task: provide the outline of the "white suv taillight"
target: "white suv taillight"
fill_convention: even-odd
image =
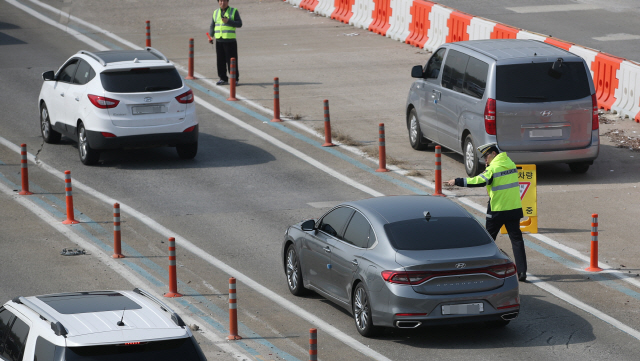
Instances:
[[[119,100],[117,100],[105,97],[89,94],[88,93],[88,97],[92,104],[97,107],[101,109],[105,109],[112,108],[116,107],[119,103]]]
[[[485,128],[487,134],[492,135],[496,135],[496,103],[495,99],[489,98],[488,97],[484,112],[484,116]]]
[[[593,108],[592,117],[592,130],[596,130],[599,129],[599,125],[598,108],[596,94],[592,94],[592,110]]]
[[[192,103],[194,100],[194,96],[192,90],[190,90],[176,97],[176,100],[180,103],[185,104]]]

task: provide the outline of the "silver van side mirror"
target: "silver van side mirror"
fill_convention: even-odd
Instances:
[[[424,78],[424,75],[422,66],[418,65],[417,65],[412,68],[411,75],[414,78]]]

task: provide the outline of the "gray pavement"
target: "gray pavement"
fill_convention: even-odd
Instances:
[[[427,329],[415,332],[390,330],[380,339],[368,340],[358,336],[347,313],[318,297],[296,298],[289,295],[280,270],[279,247],[284,228],[295,221],[320,215],[332,203],[369,196],[304,163],[275,146],[199,106],[203,148],[193,163],[180,162],[171,148],[107,154],[99,167],[83,167],[77,159],[77,151],[71,142],[58,146],[45,145],[38,157],[58,170],[71,169],[74,178],[141,211],[287,299],[393,360],[423,358],[425,349],[435,358],[460,359],[550,359],[636,359],[638,352],[638,340],[529,283],[521,285],[523,315],[505,330],[488,331],[479,326]],[[322,125],[322,99],[330,99],[333,128],[367,146],[376,143],[378,122],[387,124],[387,152],[406,168],[419,170],[427,180],[433,180],[433,149],[421,153],[410,149],[402,117],[411,65],[425,63],[429,55],[421,50],[308,13],[276,0],[238,4],[245,24],[239,35],[242,82],[238,94],[267,107],[272,107],[272,77],[280,76],[282,111],[304,116],[298,123],[313,128]],[[605,141],[600,158],[586,176],[572,175],[566,166],[548,166],[539,168],[539,201],[541,233],[588,255],[590,213],[601,213],[601,260],[622,269],[639,270],[633,234],[637,233],[637,161],[633,153]],[[0,88],[0,107],[13,110],[0,119],[1,135],[16,144],[27,142],[32,153],[41,146],[33,100],[40,87],[39,74],[56,66],[84,45],[2,2],[3,32],[17,41],[1,46],[11,50],[0,57],[0,77],[13,87]],[[179,64],[186,65],[187,38],[196,37],[196,71],[215,81],[214,56],[204,35],[214,3],[190,2],[150,7],[150,2],[131,2],[126,13],[116,8],[113,1],[64,3],[70,13],[140,45],[144,43],[144,19],[152,20],[153,45]],[[640,294],[630,285],[605,276],[595,276],[579,271],[585,263],[533,238],[528,237],[529,271],[548,283],[627,324],[640,330]],[[396,173],[383,176],[370,172],[376,165],[339,147],[326,151],[299,137],[307,134],[287,120],[282,128],[266,124],[242,109],[252,109],[245,101],[234,107],[197,89],[198,98],[205,99],[278,140],[384,194],[412,194],[406,183],[426,194],[433,191]],[[258,360],[280,357],[259,341],[266,341],[298,359],[305,359],[306,333],[312,324],[273,303],[259,293],[245,288],[248,298],[241,299],[244,321],[257,335],[253,336]],[[124,232],[135,254],[131,263],[162,282],[166,236],[136,218],[125,214]],[[225,283],[228,275],[189,252],[179,252],[180,280],[219,309],[224,309]],[[77,190],[76,207],[90,219],[83,234],[109,242],[110,206],[91,194]],[[365,358],[328,335],[321,346],[321,358],[341,360]],[[42,193],[63,200],[54,176],[35,166],[30,174]],[[2,174],[13,183],[18,183],[17,155],[1,146]],[[445,152],[444,179],[465,174],[459,157]],[[6,214],[30,231],[45,228],[12,211]],[[455,190],[482,205],[487,195],[481,190]],[[42,284],[28,289],[16,282],[6,292],[41,293]],[[20,268],[15,278],[36,277],[41,270]],[[635,129],[635,123],[622,121],[602,127]],[[497,244],[510,253],[509,241],[502,235]],[[116,288],[124,284],[115,278],[103,287]],[[194,86],[214,88],[202,78]],[[75,268],[60,272],[73,279]],[[224,324],[223,316],[211,311],[219,324]],[[190,296],[193,303],[206,302],[198,296]],[[324,203],[319,210],[310,204]],[[90,34],[103,41],[104,35]]]

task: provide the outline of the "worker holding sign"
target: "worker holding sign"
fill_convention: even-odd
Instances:
[[[477,147],[478,151],[485,160],[486,168],[484,172],[474,178],[455,178],[444,183],[449,186],[476,187],[486,186],[489,197],[486,219],[486,229],[494,240],[503,225],[505,226],[512,244],[513,252],[516,264],[519,281],[525,282],[526,278],[527,267],[526,256],[522,234],[520,227],[520,220],[523,216],[522,206],[519,189],[518,170],[514,162],[507,156],[506,152],[500,152],[496,143],[490,143]]]

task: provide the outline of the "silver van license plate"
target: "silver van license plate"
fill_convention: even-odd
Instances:
[[[132,111],[133,115],[148,114],[162,113],[166,113],[166,107],[162,105],[152,105],[148,106],[136,106],[132,107]]]
[[[483,303],[472,303],[468,304],[446,305],[442,305],[442,315],[455,315],[474,314],[478,314],[483,312]]]
[[[558,128],[553,128],[551,129],[534,129],[529,131],[529,134],[530,138],[547,137],[562,137],[562,129]]]

